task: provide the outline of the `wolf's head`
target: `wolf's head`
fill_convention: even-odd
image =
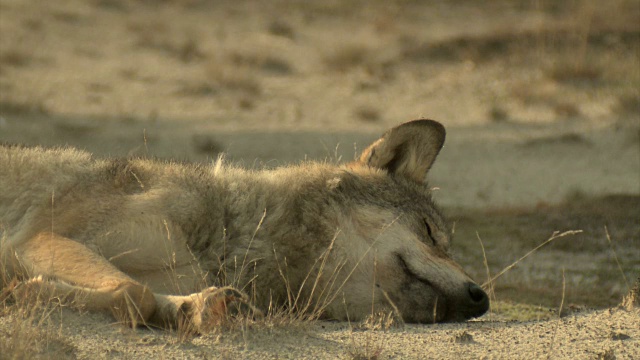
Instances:
[[[344,211],[340,221],[340,231],[335,241],[336,259],[342,259],[342,269],[349,275],[339,297],[327,309],[326,315],[336,318],[361,319],[372,313],[372,309],[398,309],[404,321],[423,323],[450,321],[461,321],[484,314],[490,306],[486,293],[449,256],[451,231],[431,199],[431,190],[425,182],[426,175],[443,145],[445,138],[445,129],[440,123],[430,120],[416,120],[391,129],[366,149],[357,161],[347,165],[347,170],[332,183]]]

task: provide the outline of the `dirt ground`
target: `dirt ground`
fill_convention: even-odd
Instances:
[[[176,334],[148,330],[126,331],[106,317],[56,308],[42,316],[26,316],[14,305],[6,305],[0,315],[0,358],[345,358],[349,359],[512,358],[630,359],[640,357],[640,311],[615,308],[640,272],[640,3],[634,0],[553,2],[549,1],[340,1],[70,0],[51,2],[28,0],[0,0],[0,142],[77,146],[101,156],[142,156],[208,162],[224,152],[229,160],[250,167],[273,167],[303,160],[348,161],[385,130],[404,121],[424,117],[440,120],[447,128],[447,143],[429,176],[430,185],[440,188],[435,197],[455,224],[454,252],[458,261],[482,284],[558,231],[582,230],[553,241],[492,282],[493,312],[469,323],[372,329],[355,324],[321,322],[276,324],[248,324],[183,341]]]

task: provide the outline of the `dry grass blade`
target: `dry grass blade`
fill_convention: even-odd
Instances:
[[[489,285],[514,267],[520,262],[544,246],[553,241],[559,238],[563,237],[577,234],[582,232],[582,230],[571,230],[560,233],[555,231],[550,238],[533,249],[528,252],[523,256],[502,270],[492,278],[486,282],[481,285],[483,289],[487,290],[487,285]]]
[[[565,299],[566,281],[565,274],[565,270],[563,266],[562,272],[562,276],[563,280],[562,285],[562,294],[561,303],[558,312],[558,316],[560,319],[562,312]]]
[[[241,277],[245,270],[247,265],[247,257],[257,234],[260,229],[261,228],[265,218],[266,218],[267,211],[265,208],[262,216],[250,240],[246,250],[244,256],[240,270],[239,275],[238,273],[237,278],[234,282],[234,284],[238,284],[241,278]]]
[[[476,232],[477,237],[480,243],[483,255],[483,263],[485,267],[487,276],[487,280],[489,288],[487,289],[487,293],[490,299],[494,298],[493,299],[494,302],[495,300],[495,296],[493,282],[491,277],[485,250],[483,243],[480,236],[478,232]],[[490,307],[490,314],[491,316],[493,312]]]
[[[323,259],[321,263],[306,304],[301,311],[305,314],[310,307],[311,307],[313,298],[317,287],[325,268],[326,262],[334,246],[335,241],[339,235],[340,231],[338,230],[334,236],[326,251],[321,254],[320,258],[316,260],[316,262],[307,275],[304,280],[301,286],[297,298],[296,296],[295,304],[297,304],[303,288],[307,280],[310,275],[312,270],[315,266],[319,259]],[[319,306],[316,304],[312,313],[314,318],[320,315],[323,310],[328,304],[323,304]],[[322,299],[324,294],[327,288],[326,286],[320,291],[322,292],[318,295],[318,299]],[[340,269],[334,269],[334,273],[330,277],[332,280],[339,270]],[[333,281],[331,281],[329,285],[333,285]]]
[[[636,280],[634,285],[632,289],[624,296],[620,306],[628,310],[630,310],[636,307],[640,306],[640,275]]]
[[[550,359],[552,355],[553,351],[553,346],[555,342],[557,332],[561,321],[563,306],[564,306],[565,296],[566,285],[565,270],[563,266],[562,271],[562,296],[560,305],[558,311],[558,317],[551,342],[549,346],[549,352],[547,358],[548,359]]]
[[[373,241],[367,249],[360,257],[356,263],[340,284],[333,295],[327,298],[326,304],[329,304],[333,302],[356,270],[362,261],[366,258],[369,253],[374,247],[376,243],[380,240],[382,234],[390,227],[397,222],[400,217],[398,216],[382,228],[380,233],[378,235]]]
[[[605,230],[606,236],[610,247],[619,270],[625,282],[626,287],[628,292],[630,288],[630,286],[626,276],[622,268],[621,264],[619,260],[616,252],[613,246],[609,232],[607,226],[604,227]]]
[[[284,257],[284,270],[279,261],[275,248],[273,250],[279,274],[283,280],[286,288],[288,309],[284,312],[294,319],[314,320],[319,318],[326,308],[329,305],[337,298],[348,281],[359,265],[367,256],[379,240],[381,234],[399,219],[397,217],[383,228],[378,236],[362,255],[353,267],[346,273],[344,277],[340,276],[344,267],[347,262],[339,262],[333,269],[321,288],[319,288],[321,278],[325,270],[327,260],[332,251],[335,242],[341,231],[337,231],[327,249],[317,258],[304,279],[296,291],[292,288],[286,273],[287,263],[287,259]],[[317,267],[317,273],[311,286],[310,293],[306,295],[305,303],[301,303],[301,296],[308,281]],[[277,309],[274,314],[270,307],[269,313],[276,316],[281,311]],[[392,307],[399,313],[396,306],[392,303]]]

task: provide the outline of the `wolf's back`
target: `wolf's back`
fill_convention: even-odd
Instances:
[[[86,177],[91,171],[93,163],[89,154],[78,150],[67,148],[46,149],[39,147],[29,147],[8,145],[1,145],[0,150],[0,228],[4,232],[10,233],[18,228],[31,213],[39,211],[51,203],[53,196]]]

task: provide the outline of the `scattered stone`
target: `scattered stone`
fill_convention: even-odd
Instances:
[[[454,336],[454,342],[456,343],[467,344],[471,344],[476,343],[472,335],[467,332],[468,331],[464,331],[460,333],[459,333]]]
[[[620,332],[613,332],[610,334],[610,338],[613,340],[620,340],[620,341],[629,339],[632,338],[628,335]]]
[[[616,360],[616,358],[615,353],[613,349],[608,349],[601,353],[598,353],[597,355],[597,359],[600,360]]]

